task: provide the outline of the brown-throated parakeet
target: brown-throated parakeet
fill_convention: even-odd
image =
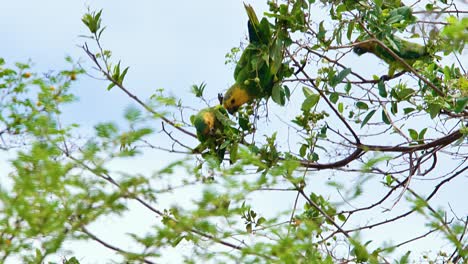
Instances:
[[[425,46],[415,43],[404,40],[400,38],[394,37],[391,44],[388,40],[383,42],[387,47],[406,62],[409,66],[413,66],[415,62],[419,60],[426,61],[430,61],[432,59]],[[370,41],[365,41],[354,46],[353,51],[360,56],[361,55],[367,53],[371,53],[373,54],[387,63],[389,67],[387,78],[391,78],[395,73],[396,70],[408,70],[407,67],[395,58],[386,50],[382,47],[375,41],[369,40]]]
[[[255,99],[268,98],[272,95],[275,83],[279,80],[278,76],[283,65],[283,57],[284,41],[279,38],[277,32],[275,35],[274,26],[265,18],[259,21],[253,9],[250,5],[244,5],[248,16],[249,45],[244,50],[235,68],[234,73],[235,84],[228,89],[224,96],[223,105],[229,113],[234,114],[240,106]],[[273,101],[280,103],[274,96]],[[280,87],[275,88],[280,90]]]
[[[199,111],[196,115],[192,115],[190,119],[196,130],[197,137],[200,143],[193,151],[196,153],[203,153],[207,149],[209,154],[214,154],[218,157],[219,161],[222,161],[227,146],[222,146],[228,137],[226,133],[231,127],[232,121],[230,121],[226,110],[220,105],[217,106],[206,108]]]

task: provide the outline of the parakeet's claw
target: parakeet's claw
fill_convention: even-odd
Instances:
[[[221,106],[223,103],[223,101],[224,97],[222,93],[218,93],[218,100]]]

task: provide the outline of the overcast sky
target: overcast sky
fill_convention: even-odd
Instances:
[[[14,62],[23,62],[31,59],[35,66],[36,71],[62,70],[68,66],[64,59],[68,54],[76,59],[81,58],[85,65],[90,66],[84,52],[77,46],[89,41],[78,36],[89,33],[80,20],[88,6],[93,10],[103,9],[103,23],[107,28],[103,36],[103,43],[106,49],[112,50],[115,61],[122,60],[122,66],[131,66],[125,83],[140,97],[145,99],[158,88],[164,88],[187,101],[192,106],[201,106],[200,102],[191,100],[190,85],[204,82],[208,83],[207,96],[215,102],[217,93],[228,88],[232,82],[232,66],[224,64],[226,53],[245,39],[246,31],[246,15],[241,1],[197,1],[189,0],[169,1],[165,0],[129,1],[116,0],[112,1],[94,0],[87,3],[80,1],[46,0],[39,1],[2,1],[0,8],[0,54],[10,66]],[[131,103],[128,97],[116,89],[107,92],[105,83],[82,76],[74,89],[81,101],[67,108],[66,116],[69,121],[79,123],[86,127],[90,128],[99,121],[117,120],[121,118],[123,109]],[[148,214],[142,211],[124,219],[108,219],[95,226],[96,232],[116,242],[125,240],[125,232],[114,232],[131,226],[138,229],[142,222],[149,224],[155,219],[140,217]],[[113,256],[111,251],[99,248],[95,242],[90,244],[79,243],[75,248],[83,263],[102,263]],[[264,1],[257,1],[255,8],[259,15],[265,7]],[[167,263],[174,262],[178,251],[174,251],[172,255],[174,259],[168,259]],[[394,228],[401,231],[409,227],[398,226]],[[447,192],[447,200],[451,198]]]

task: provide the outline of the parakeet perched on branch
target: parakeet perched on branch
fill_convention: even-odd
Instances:
[[[417,60],[430,61],[431,57],[427,50],[425,46],[407,41],[396,37],[394,37],[392,46],[388,41],[384,41],[383,43],[398,56],[404,60],[409,66],[413,66],[413,65]],[[360,56],[361,55],[369,52],[373,54],[379,58],[385,61],[389,66],[388,74],[388,78],[392,77],[397,69],[405,70],[409,70],[402,63],[395,58],[386,50],[382,47],[375,41],[369,40],[370,41],[360,43],[354,46],[353,51]]]
[[[216,130],[223,130],[223,124],[220,120],[221,116],[224,115],[228,118],[226,112],[221,105],[216,106],[207,108],[200,110],[197,114],[192,116],[191,120],[196,129],[197,137],[201,143],[208,141],[211,138],[215,138],[217,132],[221,132]]]
[[[207,108],[201,110],[195,115],[191,116],[191,123],[195,126],[197,137],[200,143],[194,150],[194,153],[203,153],[204,150],[209,149],[208,153],[214,154],[218,157],[219,161],[222,161],[227,146],[222,146],[227,138],[226,131],[228,131],[233,123],[229,118],[227,112],[220,104],[216,106]]]
[[[236,112],[240,106],[255,99],[268,98],[272,95],[273,87],[278,80],[278,76],[283,65],[283,53],[284,45],[283,41],[274,34],[274,28],[265,17],[260,22],[253,9],[250,5],[244,5],[248,16],[249,45],[244,50],[235,68],[234,73],[235,84],[230,87],[224,96],[223,106],[232,114]],[[279,103],[276,97],[272,99]]]

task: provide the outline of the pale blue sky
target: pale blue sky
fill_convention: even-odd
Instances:
[[[3,56],[8,62],[32,60],[35,64],[38,71],[56,70],[67,66],[63,57],[70,55],[75,58],[82,58],[88,63],[86,56],[78,46],[86,40],[77,36],[89,33],[80,20],[88,5],[95,10],[103,9],[103,23],[108,26],[103,38],[103,46],[112,51],[115,60],[122,60],[122,64],[131,67],[125,84],[144,98],[153,93],[155,89],[163,87],[180,97],[189,96],[190,85],[204,81],[208,84],[207,88],[212,94],[211,98],[216,98],[216,92],[227,88],[232,79],[232,73],[229,67],[224,65],[224,56],[233,46],[238,46],[245,34],[245,16],[241,1],[137,1],[133,2],[123,1],[91,1],[93,2],[49,0],[45,1],[5,1],[2,5],[2,16],[0,20],[2,39],[1,47]],[[77,91],[80,98],[80,115],[74,116],[80,121],[94,121],[97,116],[92,107],[82,107],[83,103],[90,106],[98,105],[102,117],[113,117],[120,116],[119,106],[128,104],[128,98],[118,91],[108,92],[102,88],[102,82],[96,82],[82,77]]]
[[[2,1],[0,21],[0,55],[9,63],[31,59],[35,65],[34,71],[43,72],[54,70],[61,70],[67,66],[63,58],[68,55],[76,59],[81,58],[85,65],[90,65],[82,50],[78,46],[86,40],[77,36],[88,33],[81,21],[81,17],[86,11],[87,6],[94,10],[103,9],[103,24],[107,26],[103,39],[103,45],[112,51],[115,60],[122,60],[122,65],[130,67],[125,84],[141,98],[146,98],[158,88],[164,88],[184,100],[189,105],[196,107],[203,105],[189,93],[191,84],[207,83],[207,97],[215,103],[217,93],[229,87],[233,79],[231,66],[224,64],[226,52],[243,41],[246,33],[246,15],[241,1],[195,1],[191,0],[173,1],[91,1],[87,2],[77,1],[49,0],[40,1],[27,0],[23,1]],[[105,83],[81,76],[74,88],[81,101],[65,108],[67,121],[83,124],[85,128],[90,128],[99,121],[117,120],[121,118],[123,109],[131,103],[130,99],[115,88],[107,92]],[[145,226],[150,224],[155,220],[139,207],[135,206],[136,213],[121,220],[117,218],[107,219],[94,227],[96,232],[118,245],[120,241],[125,241],[123,230],[127,228],[143,233]],[[94,242],[76,244],[74,248],[84,264],[91,263],[101,263],[114,256],[112,252],[99,246]],[[452,190],[442,190],[440,204],[446,205],[445,201],[453,199],[453,195],[464,190],[467,182],[465,178],[458,178],[460,184],[452,185]],[[418,227],[397,224],[394,228],[375,229],[375,234],[393,232],[401,234]],[[274,194],[263,195],[258,201],[260,207],[267,207],[273,203]],[[144,170],[146,160],[118,164],[123,168],[132,166]],[[167,263],[174,263],[179,250],[175,250],[169,254]],[[259,15],[266,6],[263,1],[257,1],[255,8]],[[281,201],[274,201],[275,205],[290,203],[294,197],[282,198]],[[324,183],[318,183],[310,189],[318,192]],[[461,204],[451,204],[460,211],[467,207]],[[372,200],[374,193],[368,193],[367,198]],[[428,182],[427,189],[433,188]]]

